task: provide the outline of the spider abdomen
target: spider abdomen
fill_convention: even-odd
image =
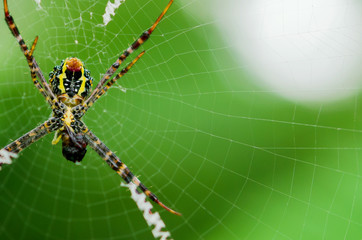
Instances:
[[[62,138],[62,153],[65,158],[70,161],[74,162],[81,162],[84,157],[87,151],[86,146],[87,148],[87,144],[84,138],[84,135],[80,133],[76,134],[72,137],[67,133],[63,131]]]
[[[70,79],[66,78],[68,79],[63,79],[63,84],[65,88],[66,92],[68,95],[68,96],[72,98],[74,95],[78,94],[79,89],[81,88],[82,82],[81,80]]]
[[[52,92],[56,95],[59,100],[69,106],[73,107],[79,104],[91,93],[92,89],[92,83],[93,79],[90,75],[90,71],[86,69],[81,61],[77,58],[68,58],[63,60],[59,66],[55,66],[53,70],[49,75]]]

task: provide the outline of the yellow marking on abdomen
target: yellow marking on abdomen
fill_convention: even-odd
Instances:
[[[62,71],[62,75],[61,73],[58,78],[59,78],[59,86],[58,86],[61,91],[62,94],[66,93],[64,86],[64,82],[63,79],[65,75],[65,70],[66,72],[67,67],[65,63],[68,60],[66,59],[63,65]]]
[[[80,89],[78,90],[78,94],[81,95],[85,90],[85,85],[86,79],[84,75],[84,68],[82,65],[81,70],[82,74],[81,78],[80,78],[82,82],[81,85]]]

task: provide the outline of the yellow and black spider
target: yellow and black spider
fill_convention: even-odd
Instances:
[[[142,52],[130,63],[115,76],[110,79],[125,59],[134,51],[148,39],[173,2],[173,0],[171,0],[152,26],[127,48],[106,72],[92,93],[92,78],[89,71],[85,68],[83,63],[78,59],[73,57],[66,59],[49,74],[50,79],[48,84],[33,55],[34,50],[39,37],[36,37],[30,49],[26,45],[8,9],[7,0],[4,0],[4,10],[6,22],[10,30],[18,42],[30,68],[32,81],[39,91],[44,97],[52,109],[52,117],[39,126],[35,128],[0,150],[0,166],[5,163],[9,164],[14,157],[24,149],[41,138],[50,133],[55,131],[55,136],[52,145],[62,140],[62,152],[65,158],[73,162],[80,162],[83,158],[86,152],[87,145],[94,149],[99,155],[114,170],[123,178],[126,183],[133,183],[153,201],[170,212],[179,215],[181,214],[164,205],[153,193],[149,191],[118,157],[94,134],[88,129],[81,119],[94,102],[98,99],[121,77],[128,72],[144,53]],[[36,77],[41,81],[39,82]]]

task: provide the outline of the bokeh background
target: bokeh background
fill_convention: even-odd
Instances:
[[[94,105],[84,118],[85,122],[165,204],[182,213],[181,217],[175,216],[156,206],[174,239],[362,239],[362,146],[361,49],[362,9],[358,1],[251,1],[176,0],[150,40],[142,47],[147,53],[122,80]],[[51,134],[22,152],[12,165],[4,166],[0,174],[0,239],[152,239],[151,231],[126,189],[119,187],[121,180],[90,148],[80,167],[62,158],[61,145],[51,146]],[[121,4],[106,27],[102,23],[107,1],[83,0],[55,1],[9,0],[9,8],[28,46],[39,35],[35,57],[46,76],[65,57],[74,56],[82,59],[97,81],[125,48],[154,22],[168,0],[127,0]],[[5,146],[51,116],[49,108],[32,83],[26,61],[4,21],[0,26],[0,146]]]

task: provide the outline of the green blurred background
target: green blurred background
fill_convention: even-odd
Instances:
[[[302,103],[286,100],[257,84],[235,58],[232,48],[225,43],[212,19],[202,18],[192,11],[201,6],[195,1],[176,1],[152,37],[142,48],[147,52],[127,76],[94,105],[84,118],[84,122],[98,135],[165,204],[182,213],[181,217],[175,216],[156,206],[174,239],[362,239],[362,186],[361,175],[362,117],[360,92],[348,98],[330,103]],[[126,189],[119,187],[121,180],[90,148],[80,167],[62,158],[61,145],[51,146],[52,134],[22,152],[19,158],[0,172],[0,239],[152,239],[151,231]],[[27,0],[9,1],[9,8],[28,46],[38,34],[40,39],[34,54],[45,76],[66,57],[75,56],[83,60],[97,82],[121,51],[153,23],[168,1],[151,0],[127,1],[120,6],[112,20],[106,27],[102,26],[106,1],[41,1],[41,10],[34,1]],[[4,146],[44,121],[50,116],[49,108],[32,83],[26,62],[15,40],[4,22],[0,26],[2,37],[0,41],[0,146]]]

